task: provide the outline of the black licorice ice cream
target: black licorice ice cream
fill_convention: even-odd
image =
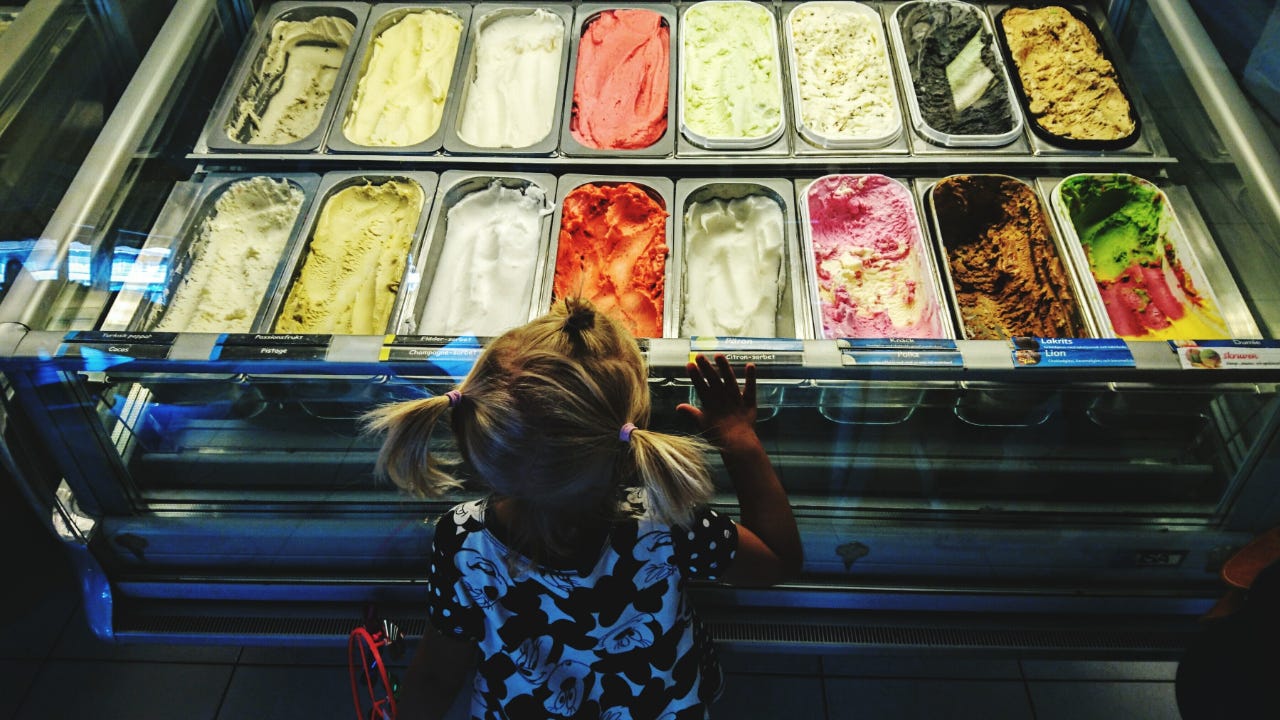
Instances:
[[[938,131],[953,135],[999,135],[1010,131],[1015,127],[1008,92],[992,42],[992,35],[985,29],[978,10],[964,3],[942,2],[920,2],[905,10],[900,17],[900,31],[920,112],[927,124]]]

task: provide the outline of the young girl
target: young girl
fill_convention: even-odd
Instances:
[[[802,549],[788,500],[755,433],[755,370],[748,364],[743,390],[723,355],[710,362],[700,354],[687,369],[703,408],[679,405],[720,452],[739,499],[740,525],[707,507],[714,490],[705,463],[706,441],[647,430],[651,399],[644,364],[635,341],[625,329],[584,300],[567,299],[544,316],[494,339],[461,384],[447,395],[387,406],[370,413],[370,428],[388,433],[376,467],[404,489],[431,497],[461,485],[437,466],[428,449],[433,425],[448,412],[459,451],[491,493],[486,499],[460,504],[436,523],[428,587],[429,628],[402,685],[399,718],[442,717],[473,666],[476,670],[470,710],[474,718],[705,718],[723,680],[711,642],[685,595],[689,579],[767,586],[799,571]]]

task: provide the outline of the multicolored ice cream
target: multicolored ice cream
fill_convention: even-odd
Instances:
[[[1085,175],[1066,177],[1055,191],[1060,203],[1082,245],[1091,272],[1101,294],[1114,332],[1120,337],[1145,340],[1164,339],[1225,339],[1230,335],[1207,285],[1199,284],[1178,253],[1183,250],[1182,235],[1166,195],[1150,182],[1127,174]]]
[[[944,338],[943,307],[936,291],[918,217],[910,192],[900,183],[884,175],[830,175],[814,181],[806,190],[804,200],[808,210],[808,228],[816,271],[823,338]]]

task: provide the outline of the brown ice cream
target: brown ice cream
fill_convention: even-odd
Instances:
[[[1098,141],[1119,141],[1134,135],[1135,127],[1131,104],[1120,88],[1113,65],[1104,55],[1097,38],[1089,27],[1064,7],[1048,6],[1034,9],[1015,7],[1003,12],[1001,23],[1022,88],[1031,121],[1049,134],[1071,140]]]
[[[1067,272],[1053,240],[1045,212],[1035,192],[1023,182],[1001,175],[957,175],[941,179],[932,190],[932,201],[940,229],[965,335],[968,339],[1002,339],[1014,336],[1056,337],[1081,337],[1087,335],[1069,284]]]

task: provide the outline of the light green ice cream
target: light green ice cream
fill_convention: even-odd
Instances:
[[[706,138],[745,139],[766,138],[780,127],[783,112],[780,77],[780,64],[773,16],[767,8],[752,2],[704,2],[692,7],[684,14],[682,70],[683,123],[690,132]]]

